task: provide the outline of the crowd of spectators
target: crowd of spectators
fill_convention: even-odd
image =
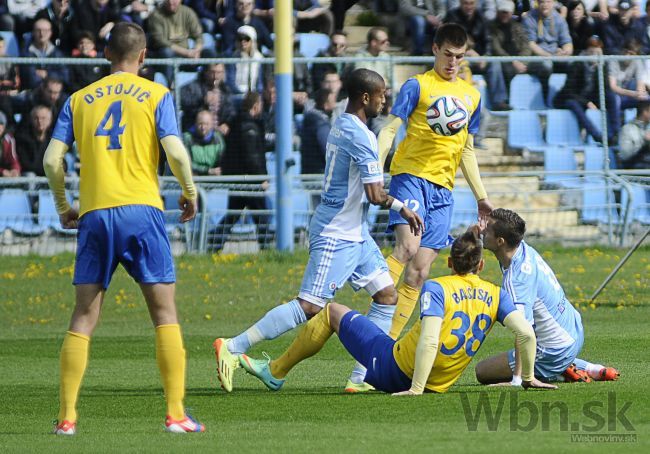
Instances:
[[[196,79],[180,88],[181,126],[196,175],[212,175],[265,172],[263,152],[272,149],[274,142],[275,89],[270,66],[261,64],[262,57],[273,55],[274,0],[0,0],[0,31],[14,32],[22,56],[46,59],[62,57],[85,58],[101,57],[106,38],[117,21],[131,21],[142,25],[147,33],[150,56],[162,58],[239,57],[238,64],[200,66]],[[571,109],[581,125],[597,142],[602,140],[597,125],[592,124],[584,110],[600,107],[595,64],[571,61],[571,55],[631,55],[650,53],[650,2],[642,13],[639,5],[629,0],[516,0],[376,0],[369,3],[380,18],[388,15],[406,24],[407,49],[411,55],[430,55],[433,35],[442,23],[455,22],[465,26],[472,40],[467,56],[555,56],[562,60],[527,63],[520,61],[489,63],[477,61],[465,68],[468,74],[482,74],[487,83],[487,92],[492,110],[509,110],[508,92],[511,81],[517,74],[530,74],[540,80],[546,100],[551,73],[567,73],[566,86],[550,107]],[[373,27],[368,32],[365,45],[355,53],[349,53],[347,35],[343,30],[346,11],[357,1],[331,0],[323,7],[318,0],[294,0],[294,20],[297,32],[319,32],[330,36],[330,46],[318,52],[319,57],[361,56],[367,60],[353,63],[296,64],[294,68],[294,112],[302,115],[296,125],[295,141],[304,156],[302,162],[303,173],[323,172],[325,141],[331,124],[344,111],[347,100],[342,82],[352,69],[363,67],[378,71],[391,86],[389,63],[373,58],[387,55],[392,41],[406,42],[389,28]],[[19,65],[0,63],[0,175],[43,174],[42,156],[54,122],[68,94],[107,75],[107,65],[49,65],[42,63]],[[619,139],[624,109],[649,101],[650,72],[643,60],[607,64],[607,100],[610,143]],[[152,78],[155,71],[163,75],[169,87],[174,85],[172,66],[162,65],[142,73]],[[7,55],[7,44],[0,34],[0,57]],[[75,171],[74,159],[67,161],[69,172]],[[180,69],[197,73],[196,65]],[[371,127],[380,130],[382,116]],[[300,55],[297,39],[294,54]]]

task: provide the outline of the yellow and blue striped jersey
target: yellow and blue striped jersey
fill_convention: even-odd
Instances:
[[[451,190],[453,189],[456,173],[460,162],[461,154],[469,134],[476,134],[479,129],[480,108],[481,104],[480,95],[477,89],[459,77],[452,82],[442,78],[433,69],[425,73],[417,75],[406,81],[402,87],[390,113],[400,118],[407,124],[406,137],[399,145],[392,160],[390,170],[391,176],[405,173],[422,178]],[[446,95],[455,97],[465,104],[470,117],[467,127],[453,136],[445,136],[434,133],[427,121],[427,112],[436,99]]]
[[[421,317],[434,316],[443,318],[438,345],[438,351],[426,385],[427,389],[437,392],[444,392],[458,379],[480,347],[487,334],[491,329],[495,320],[502,322],[509,313],[516,310],[513,302],[507,292],[473,274],[447,276],[427,281],[423,287],[420,296]],[[405,336],[394,345],[393,354],[400,369],[408,376],[412,378],[415,367],[415,353],[421,330],[421,322],[419,319]]]
[[[110,75],[74,93],[66,102],[58,118],[52,137],[70,145],[76,140],[81,165],[80,192],[80,215],[93,210],[119,206],[141,204],[163,209],[159,192],[157,172],[159,157],[159,140],[169,135],[179,135],[173,100],[166,87],[130,73],[119,72]]]

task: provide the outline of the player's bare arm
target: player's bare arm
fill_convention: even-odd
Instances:
[[[385,209],[391,209],[398,212],[409,224],[411,232],[416,236],[420,235],[424,230],[424,224],[422,219],[417,213],[412,211],[400,201],[386,193],[383,186],[383,182],[376,182],[364,184],[364,188],[368,201],[374,205],[377,205]]]

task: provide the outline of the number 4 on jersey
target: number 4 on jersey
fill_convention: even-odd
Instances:
[[[103,118],[100,122],[95,132],[95,136],[108,136],[109,138],[108,150],[121,150],[122,148],[120,141],[120,136],[124,133],[125,125],[120,125],[122,117],[122,101],[115,101],[108,108]],[[110,121],[111,124],[110,129],[105,128]]]

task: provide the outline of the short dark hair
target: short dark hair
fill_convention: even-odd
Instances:
[[[459,237],[455,239],[451,247],[451,261],[455,272],[462,275],[477,272],[480,261],[481,261],[483,248],[481,239],[479,238],[477,229],[470,229]]]
[[[244,97],[242,101],[241,108],[243,112],[249,112],[254,105],[261,100],[261,95],[257,92],[248,92]]]
[[[368,31],[367,36],[367,43],[368,43],[372,40],[377,40],[377,34],[380,32],[385,32],[384,28],[378,27],[373,27]]]
[[[490,217],[495,221],[493,227],[495,236],[503,238],[510,247],[517,247],[523,239],[526,229],[526,223],[518,214],[513,211],[501,208],[491,211]]]
[[[637,104],[637,117],[639,117],[641,113],[650,109],[650,101],[639,101]]]
[[[434,42],[438,47],[442,47],[446,43],[447,43],[455,47],[461,47],[467,44],[468,40],[468,35],[464,27],[455,23],[447,23],[440,26],[437,31],[434,38]]]
[[[332,93],[332,90],[331,90],[323,88],[317,90],[314,94],[314,99],[316,108],[322,110],[329,97]]]
[[[365,93],[371,93],[379,87],[381,83],[385,83],[383,77],[376,72],[365,68],[359,68],[352,72],[347,79],[346,86],[346,90],[350,100],[356,100]]]
[[[86,39],[90,40],[94,43],[96,43],[96,39],[95,34],[88,30],[83,30],[77,35],[76,42],[77,46],[82,39]]]
[[[146,36],[143,29],[138,24],[127,22],[119,22],[112,28],[107,46],[113,58],[117,61],[122,61],[134,59],[146,46]]]

